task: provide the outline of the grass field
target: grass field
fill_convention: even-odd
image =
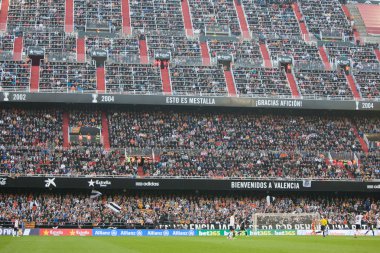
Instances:
[[[48,253],[147,253],[159,253],[163,252],[168,253],[174,252],[183,253],[211,253],[215,252],[222,253],[231,253],[236,252],[243,253],[247,252],[262,253],[281,253],[286,252],[299,253],[312,253],[316,252],[321,253],[352,253],[379,252],[380,246],[380,237],[361,237],[357,238],[349,237],[315,237],[305,236],[299,237],[277,236],[267,236],[243,238],[239,238],[235,240],[228,240],[224,237],[32,237],[34,236],[17,238],[1,236],[0,239],[0,253],[21,253],[25,252]]]

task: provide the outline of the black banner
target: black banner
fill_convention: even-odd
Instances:
[[[306,109],[352,110],[380,111],[380,102],[368,101],[351,101],[329,100],[286,99],[264,98],[250,98],[228,97],[171,96],[155,95],[133,95],[111,94],[88,94],[80,93],[76,94],[70,93],[44,93],[14,92],[0,92],[0,102],[4,103],[13,102],[35,102],[58,103],[77,103],[122,104],[151,105],[174,105],[216,107],[236,107],[271,108]]]
[[[333,181],[312,181],[308,180],[300,181],[278,180],[240,180],[196,179],[147,179],[125,178],[99,178],[91,177],[81,178],[59,177],[18,177],[14,178],[2,176],[0,179],[0,188],[38,188],[61,189],[113,189],[117,190],[140,189],[145,190],[149,189],[156,190],[212,190],[235,191],[260,191],[271,192],[291,191],[295,192],[312,191],[347,192],[380,192],[380,182]]]

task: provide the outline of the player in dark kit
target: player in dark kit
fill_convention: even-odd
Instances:
[[[372,211],[369,211],[366,216],[367,224],[367,230],[365,234],[366,236],[371,229],[373,236],[375,236],[375,233],[373,227],[374,227],[376,222],[374,221],[376,220],[375,215]]]
[[[246,226],[244,218],[243,220],[242,218],[240,226],[240,230],[238,234],[238,235],[242,235],[244,232],[245,236],[248,236],[248,231],[246,230]]]

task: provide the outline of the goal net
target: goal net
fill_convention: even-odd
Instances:
[[[311,230],[316,229],[319,223],[320,217],[319,213],[257,213],[253,215],[253,229],[252,227],[253,232],[263,230]]]

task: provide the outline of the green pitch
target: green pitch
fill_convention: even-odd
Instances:
[[[0,239],[0,253],[21,253],[25,252],[48,253],[135,253],[211,253],[232,253],[236,252],[241,253],[249,252],[260,253],[282,253],[286,252],[297,253],[334,253],[338,252],[351,253],[379,252],[380,242],[380,237],[362,237],[358,238],[348,237],[326,237],[328,238],[304,236],[305,237],[269,236],[241,238],[233,240],[228,240],[224,237],[114,237],[24,237],[16,238],[2,236]]]

